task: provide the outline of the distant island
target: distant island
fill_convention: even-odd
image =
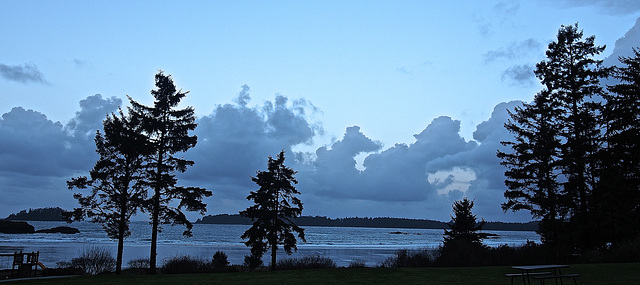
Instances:
[[[295,219],[295,223],[300,226],[352,227],[385,228],[405,228],[428,229],[449,229],[446,222],[424,219],[393,218],[387,217],[374,217],[376,218],[364,217],[330,218],[322,216],[303,216]],[[50,207],[25,210],[10,215],[4,220],[19,221],[64,221],[62,214],[63,210],[58,207]],[[196,221],[195,224],[226,224],[251,225],[251,220],[236,214],[220,214],[216,215],[208,215]],[[538,221],[523,223],[487,222],[483,228],[485,230],[526,231],[536,231],[538,228]]]
[[[49,207],[45,208],[39,208],[35,209],[23,210],[17,213],[11,214],[4,220],[17,221],[64,221],[62,214],[63,210],[58,207]]]
[[[370,218],[366,217],[336,218],[334,219],[322,216],[303,216],[295,219],[295,223],[300,226],[315,226],[338,227],[357,227],[380,228],[407,228],[430,229],[448,229],[447,223],[438,221],[422,219],[395,218],[383,217]],[[228,224],[251,225],[251,220],[236,214],[231,215],[227,214],[220,214],[216,215],[209,215],[197,220],[195,224]],[[526,231],[534,231],[538,229],[538,221],[531,221],[533,222],[521,223],[487,222],[482,229],[489,230]]]

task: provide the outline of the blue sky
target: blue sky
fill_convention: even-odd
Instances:
[[[91,135],[105,115],[119,105],[126,106],[126,94],[147,105],[152,103],[153,76],[159,68],[172,75],[178,87],[191,92],[182,103],[195,107],[202,124],[196,132],[201,139],[198,149],[189,154],[197,166],[183,177],[184,181],[213,189],[209,213],[234,213],[248,206],[244,199],[253,186],[247,177],[265,166],[266,156],[284,148],[290,152],[290,164],[299,171],[306,214],[336,216],[395,216],[448,220],[451,201],[464,195],[475,198],[478,215],[490,220],[527,220],[528,213],[504,214],[499,208],[503,188],[500,167],[492,157],[505,134],[501,132],[506,110],[514,100],[529,101],[540,88],[531,71],[560,27],[578,22],[585,35],[596,35],[596,44],[608,46],[602,57],[613,63],[614,47],[623,55],[637,39],[640,4],[634,1],[458,1],[454,3],[442,1],[0,1],[0,100],[1,125],[0,170],[1,217],[23,208],[60,204],[66,208],[75,206],[63,181],[90,169],[93,160]],[[249,100],[240,104],[235,100],[247,84]],[[37,144],[58,139],[58,149]],[[219,169],[206,158],[226,166]],[[43,167],[43,162],[52,161],[55,166]],[[626,41],[615,43],[629,33]],[[37,154],[52,156],[38,159]]]

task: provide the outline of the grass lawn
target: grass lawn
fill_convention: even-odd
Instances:
[[[350,268],[299,270],[291,270],[271,272],[196,274],[178,274],[149,276],[145,275],[127,275],[119,276],[109,275],[87,276],[53,279],[15,281],[10,284],[89,284],[93,285],[106,284],[165,284],[169,285],[186,284],[275,284],[279,285],[290,284],[302,284],[306,285],[317,284],[510,284],[510,278],[503,277],[505,273],[514,272],[510,267],[500,267],[438,268]],[[623,264],[584,264],[574,265],[562,271],[565,273],[581,273],[577,284],[640,284],[640,263],[627,263]],[[514,284],[520,284],[519,280],[515,280]],[[569,279],[565,284],[573,284]]]

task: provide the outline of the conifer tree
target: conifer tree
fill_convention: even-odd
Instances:
[[[501,165],[506,166],[505,177],[505,184],[508,188],[504,194],[507,201],[501,205],[504,211],[510,210],[514,211],[529,210],[533,218],[542,218],[538,232],[545,244],[555,244],[559,239],[558,235],[566,216],[566,202],[563,198],[558,180],[560,148],[561,147],[560,136],[561,127],[557,122],[560,110],[558,106],[559,102],[550,98],[548,90],[543,90],[536,95],[532,104],[524,103],[522,107],[516,107],[514,112],[509,111],[511,119],[505,124],[505,128],[514,135],[514,141],[501,142],[504,145],[510,147],[511,151],[507,152],[498,151],[497,156],[502,159]]]
[[[507,200],[502,209],[518,210],[523,209],[530,210],[533,216],[543,218],[540,230],[544,241],[557,244],[564,229],[573,236],[563,236],[564,245],[585,248],[592,247],[594,243],[589,222],[592,218],[591,205],[593,191],[599,179],[597,170],[602,166],[598,155],[601,145],[603,132],[601,115],[602,107],[597,99],[604,94],[599,84],[599,79],[607,76],[609,70],[601,67],[602,60],[593,59],[604,50],[605,46],[596,46],[594,35],[583,39],[583,33],[576,25],[561,26],[557,35],[557,40],[549,44],[546,54],[546,59],[537,64],[534,73],[543,85],[543,89],[536,95],[535,102],[512,114],[512,121],[505,126],[515,135],[516,141],[503,143],[513,148],[511,153],[497,153],[507,167],[506,184],[509,189],[504,193]]]
[[[485,235],[480,232],[485,222],[484,220],[478,222],[477,217],[471,212],[475,202],[464,197],[464,199],[453,202],[453,213],[451,222],[448,222],[449,230],[444,229],[444,240],[438,259],[438,263],[446,266],[470,266],[482,264],[485,247],[482,242]]]
[[[450,229],[444,231],[444,246],[446,247],[455,242],[459,243],[463,243],[476,246],[481,246],[484,235],[480,231],[485,223],[484,219],[478,223],[476,215],[471,212],[475,202],[470,200],[467,197],[462,200],[458,200],[453,203],[453,212],[452,221],[448,223]]]
[[[160,223],[182,224],[186,226],[184,236],[191,236],[192,225],[181,210],[194,211],[204,214],[207,205],[202,202],[202,198],[211,196],[212,192],[202,188],[177,186],[176,172],[185,172],[195,162],[176,156],[176,154],[185,152],[196,145],[198,138],[194,135],[189,135],[189,131],[193,131],[196,127],[194,111],[192,107],[177,109],[178,104],[187,93],[176,89],[172,78],[161,71],[155,75],[155,89],[150,92],[155,99],[152,107],[142,105],[129,98],[132,106],[128,111],[141,120],[151,153],[148,157],[147,171],[149,188],[152,189],[152,195],[148,203],[148,210],[151,214],[152,224],[150,262],[150,273],[155,273],[156,269],[157,243],[157,235],[160,229]],[[179,199],[177,206],[170,203]]]
[[[84,189],[91,186],[91,194],[84,196],[79,193],[74,194],[74,198],[78,200],[80,207],[71,212],[64,213],[69,220],[81,220],[87,217],[93,222],[102,224],[109,237],[118,240],[116,264],[116,274],[120,274],[122,265],[124,239],[130,235],[130,218],[143,206],[147,193],[144,181],[146,177],[144,169],[145,156],[148,154],[147,141],[142,132],[140,123],[133,116],[124,115],[121,109],[118,115],[112,114],[103,121],[104,134],[98,131],[95,137],[96,151],[100,156],[90,173],[90,179],[85,176],[74,178],[67,182],[69,189],[77,188]]]
[[[304,230],[295,224],[293,219],[300,216],[302,212],[302,203],[295,195],[301,194],[294,188],[297,181],[294,176],[297,172],[284,165],[285,153],[283,149],[275,159],[268,157],[268,171],[257,171],[257,175],[251,179],[260,187],[257,191],[251,191],[247,199],[256,203],[240,213],[241,215],[252,219],[253,225],[240,237],[247,240],[244,244],[251,247],[251,253],[253,257],[261,258],[271,248],[271,271],[276,269],[276,254],[278,245],[282,244],[286,253],[291,254],[293,249],[297,251],[297,242],[294,232],[296,232],[298,237],[305,241]]]
[[[591,226],[599,228],[600,242],[601,246],[608,243],[614,244],[640,235],[640,53],[639,49],[634,49],[632,57],[620,57],[619,59],[623,66],[614,69],[613,76],[621,82],[608,88],[610,92],[605,95],[606,101],[604,112],[604,117],[606,124],[605,144],[601,151],[602,164],[599,183],[593,198],[593,209],[598,215],[593,220],[598,223]]]
[[[601,104],[592,97],[603,96],[603,90],[600,84],[600,79],[608,75],[608,69],[601,67],[602,60],[597,60],[593,58],[605,50],[605,46],[595,46],[595,35],[583,39],[583,33],[576,25],[563,26],[558,30],[557,40],[549,44],[546,54],[546,59],[536,65],[535,73],[551,96],[552,100],[558,100],[561,113],[555,120],[564,127],[561,132],[562,141],[561,166],[564,181],[562,189],[567,200],[572,227],[571,231],[575,233],[574,243],[581,248],[587,248],[593,246],[592,234],[588,224],[591,217],[589,212],[591,196],[598,179],[596,175],[599,164],[597,155],[602,138],[600,122]]]

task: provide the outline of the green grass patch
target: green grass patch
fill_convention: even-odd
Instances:
[[[286,270],[271,272],[188,274],[134,275],[104,275],[73,277],[69,278],[18,281],[12,284],[89,284],[93,285],[108,284],[165,284],[169,285],[186,284],[257,284],[261,285],[272,284],[277,285],[292,284],[431,284],[510,284],[510,278],[503,277],[505,273],[515,273],[510,267],[500,266],[493,267],[431,268],[346,268],[324,269]],[[614,284],[640,284],[640,263],[619,263],[615,264],[578,264],[564,270],[563,273],[578,273],[582,275],[578,280],[578,284],[584,285],[597,284],[603,285]],[[519,280],[515,280],[515,284],[519,284]]]

